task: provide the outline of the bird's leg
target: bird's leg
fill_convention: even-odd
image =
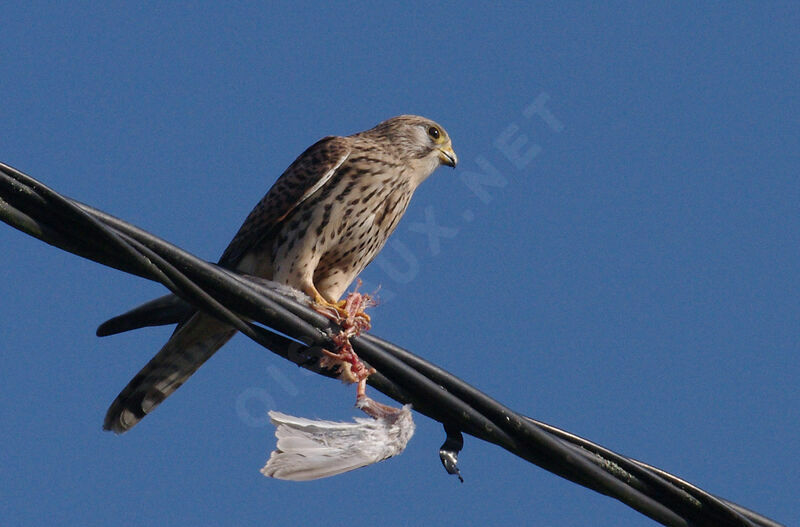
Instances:
[[[376,305],[371,295],[359,293],[358,288],[362,285],[359,279],[356,288],[343,300],[331,302],[324,298],[313,285],[308,286],[305,291],[313,300],[312,307],[318,312],[340,325],[345,329],[352,326],[358,328],[358,332],[365,331],[370,329],[370,317],[365,313],[365,309]]]
[[[339,323],[345,315],[344,308],[346,300],[335,302],[330,302],[323,297],[312,285],[306,293],[313,299],[311,306],[314,310],[332,320],[335,322]]]

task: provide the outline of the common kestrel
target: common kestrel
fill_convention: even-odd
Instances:
[[[242,273],[259,276],[303,291],[318,303],[327,306],[335,305],[351,283],[379,252],[403,215],[416,188],[441,164],[455,167],[457,158],[448,135],[440,125],[421,116],[404,115],[389,119],[368,130],[347,137],[329,136],[312,145],[291,164],[249,215],[219,260],[219,265]],[[103,428],[120,434],[127,431],[184,383],[195,371],[236,333],[232,327],[198,310],[178,326],[164,346],[119,394],[107,412]]]

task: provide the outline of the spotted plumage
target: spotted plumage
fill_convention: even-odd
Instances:
[[[349,285],[380,251],[405,211],[416,188],[441,164],[455,167],[456,157],[447,134],[440,125],[419,116],[404,115],[390,119],[369,130],[345,137],[329,136],[312,145],[291,164],[249,215],[219,260],[221,266],[272,280],[302,290],[318,302],[329,303],[338,301]],[[110,406],[103,428],[121,433],[129,429],[179,387],[236,332],[231,327],[202,312],[196,312],[177,327],[170,339],[159,352],[134,378]],[[147,319],[147,309],[138,309],[135,316]],[[129,327],[147,325],[133,321]]]

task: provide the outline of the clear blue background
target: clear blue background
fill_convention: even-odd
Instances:
[[[189,7],[107,2],[47,4],[15,2],[0,8],[0,158],[65,194],[129,220],[209,260],[215,261],[248,212],[296,155],[324,134],[352,134],[396,114],[417,112],[445,125],[461,160],[458,170],[440,169],[421,188],[388,248],[363,275],[370,289],[381,283],[384,303],[373,311],[375,333],[406,346],[523,412],[675,473],[713,492],[791,525],[800,522],[800,358],[800,227],[799,126],[800,9],[797,3],[744,3],[646,8],[630,4],[489,7],[464,3],[420,3],[394,8],[361,3],[335,7],[211,3]],[[401,457],[339,477],[302,485],[266,479],[258,473],[274,444],[273,429],[262,422],[268,407],[302,416],[343,419],[353,416],[353,388],[305,373],[240,336],[231,342],[171,398],[130,433],[120,437],[100,431],[104,411],[119,391],[169,336],[166,327],[101,339],[93,335],[98,322],[163,292],[163,287],[72,256],[0,224],[3,278],[0,282],[0,515],[3,525],[413,525],[653,525],[651,521],[617,502],[557,478],[494,447],[468,437],[461,461],[465,484],[445,474],[436,455],[444,435],[437,424],[419,415],[417,434]],[[481,159],[501,175],[480,199],[463,181],[473,173],[489,184]],[[522,112],[541,95],[562,129]],[[519,151],[539,154],[517,167],[496,144],[520,142]],[[431,217],[448,231],[433,242],[419,226]]]

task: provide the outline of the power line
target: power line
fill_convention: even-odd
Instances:
[[[305,305],[280,293],[271,283],[251,276],[239,275],[202,260],[149,233],[101,211],[66,198],[36,180],[0,162],[0,220],[51,245],[117,269],[162,283],[173,293],[100,325],[97,333],[101,336],[146,326],[175,324],[197,308],[225,321],[267,349],[307,369],[334,378],[337,373],[319,366],[322,348],[332,346],[331,338],[339,329],[330,320]],[[398,346],[368,334],[351,339],[356,353],[379,372],[370,376],[367,382],[384,394],[443,424],[447,438],[440,452],[448,472],[457,473],[456,461],[462,432],[497,445],[518,456],[564,478],[618,500],[662,524],[670,526],[753,526],[776,527],[780,524],[736,504],[710,494],[662,470],[615,453],[592,442],[513,411],[452,374]]]

